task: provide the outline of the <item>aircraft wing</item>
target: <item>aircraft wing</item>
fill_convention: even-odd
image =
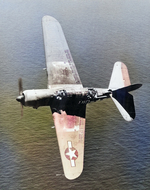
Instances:
[[[77,116],[67,115],[65,111],[61,111],[61,114],[60,114],[56,112],[53,113],[53,117],[55,125],[57,136],[60,151],[61,157],[64,173],[66,178],[71,180],[76,178],[79,177],[82,172],[83,168],[84,156],[84,146],[85,122],[85,118],[84,118]]]
[[[86,104],[78,104],[77,96],[73,95],[70,97],[64,97],[60,100],[54,97],[50,103],[51,111],[52,109],[53,118],[56,130],[57,136],[60,152],[64,173],[66,178],[70,179],[74,179],[78,177],[82,172],[83,168],[84,156],[84,145],[85,123],[85,116]],[[75,91],[78,89],[83,88],[77,71],[69,49],[61,27],[58,21],[52,17],[48,16],[44,16],[42,20],[45,49],[48,80],[48,87],[53,89],[58,88],[56,90],[69,88]]]
[[[61,159],[65,176],[67,178],[71,180],[76,178],[82,173],[84,160],[84,152],[85,124],[86,104],[78,104],[79,100],[77,95],[73,95],[68,97],[69,96],[63,97],[60,101],[58,98],[54,97],[50,103],[51,111],[52,109],[53,118],[57,136],[58,143],[60,151]]]
[[[50,16],[44,16],[42,20],[43,28],[44,41],[46,58],[46,62],[48,78],[48,88],[51,88],[66,84],[70,84],[79,85],[82,87],[82,85],[77,71],[73,60],[63,32],[61,27],[58,21],[52,17]]]

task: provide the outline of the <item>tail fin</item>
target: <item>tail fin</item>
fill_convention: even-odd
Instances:
[[[121,62],[116,62],[114,65],[110,81],[109,86],[108,88],[112,90],[117,90],[115,89],[123,88],[123,87],[131,85],[129,76],[128,71],[128,70],[125,64]]]
[[[137,89],[141,87],[143,85],[139,84],[131,85],[129,76],[127,68],[125,64],[120,62],[116,62],[114,65],[113,71],[111,77],[109,85],[109,87],[108,87],[112,92],[110,95],[110,96],[118,109],[123,117],[126,121],[132,121],[135,117],[135,109],[133,97],[132,95],[127,92],[129,92]]]

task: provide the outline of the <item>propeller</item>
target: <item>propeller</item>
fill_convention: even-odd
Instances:
[[[16,99],[19,103],[20,101],[21,107],[21,116],[23,116],[23,107],[24,95],[22,94],[23,92],[22,82],[22,78],[19,78],[18,81],[19,95]]]
[[[19,78],[18,81],[19,93],[19,95],[22,95],[23,90],[22,83],[22,78]]]

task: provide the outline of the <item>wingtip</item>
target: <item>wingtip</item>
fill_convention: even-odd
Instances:
[[[47,21],[53,21],[58,22],[54,17],[47,15],[45,15],[44,17],[43,15],[42,22]]]
[[[78,178],[78,176],[79,178],[83,171],[83,165],[85,164],[81,164],[80,167],[75,168],[77,167],[73,168],[75,169],[71,168],[71,170],[69,170],[65,168],[63,168],[64,170],[64,176],[69,180],[74,180]]]
[[[64,173],[65,177],[69,180],[73,180],[78,178],[81,174],[82,174],[83,168],[81,172],[73,173]]]

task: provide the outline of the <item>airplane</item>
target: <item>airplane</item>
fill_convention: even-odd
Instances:
[[[135,109],[133,97],[129,92],[140,88],[143,84],[135,84],[131,85],[127,67],[124,63],[118,61],[114,65],[108,88],[88,88],[83,87],[72,57],[61,26],[59,22],[55,18],[46,15],[42,19],[43,32],[45,49],[46,63],[46,68],[48,80],[47,89],[23,90],[22,83],[22,79],[19,79],[19,96],[15,99],[22,104],[20,106],[29,106],[37,109],[39,106],[50,106],[53,118],[57,136],[61,158],[64,174],[67,179],[71,180],[75,179],[81,175],[83,169],[84,159],[84,141],[85,137],[86,105],[91,102],[95,102],[107,98],[111,98],[126,121],[132,121],[135,117]]]

